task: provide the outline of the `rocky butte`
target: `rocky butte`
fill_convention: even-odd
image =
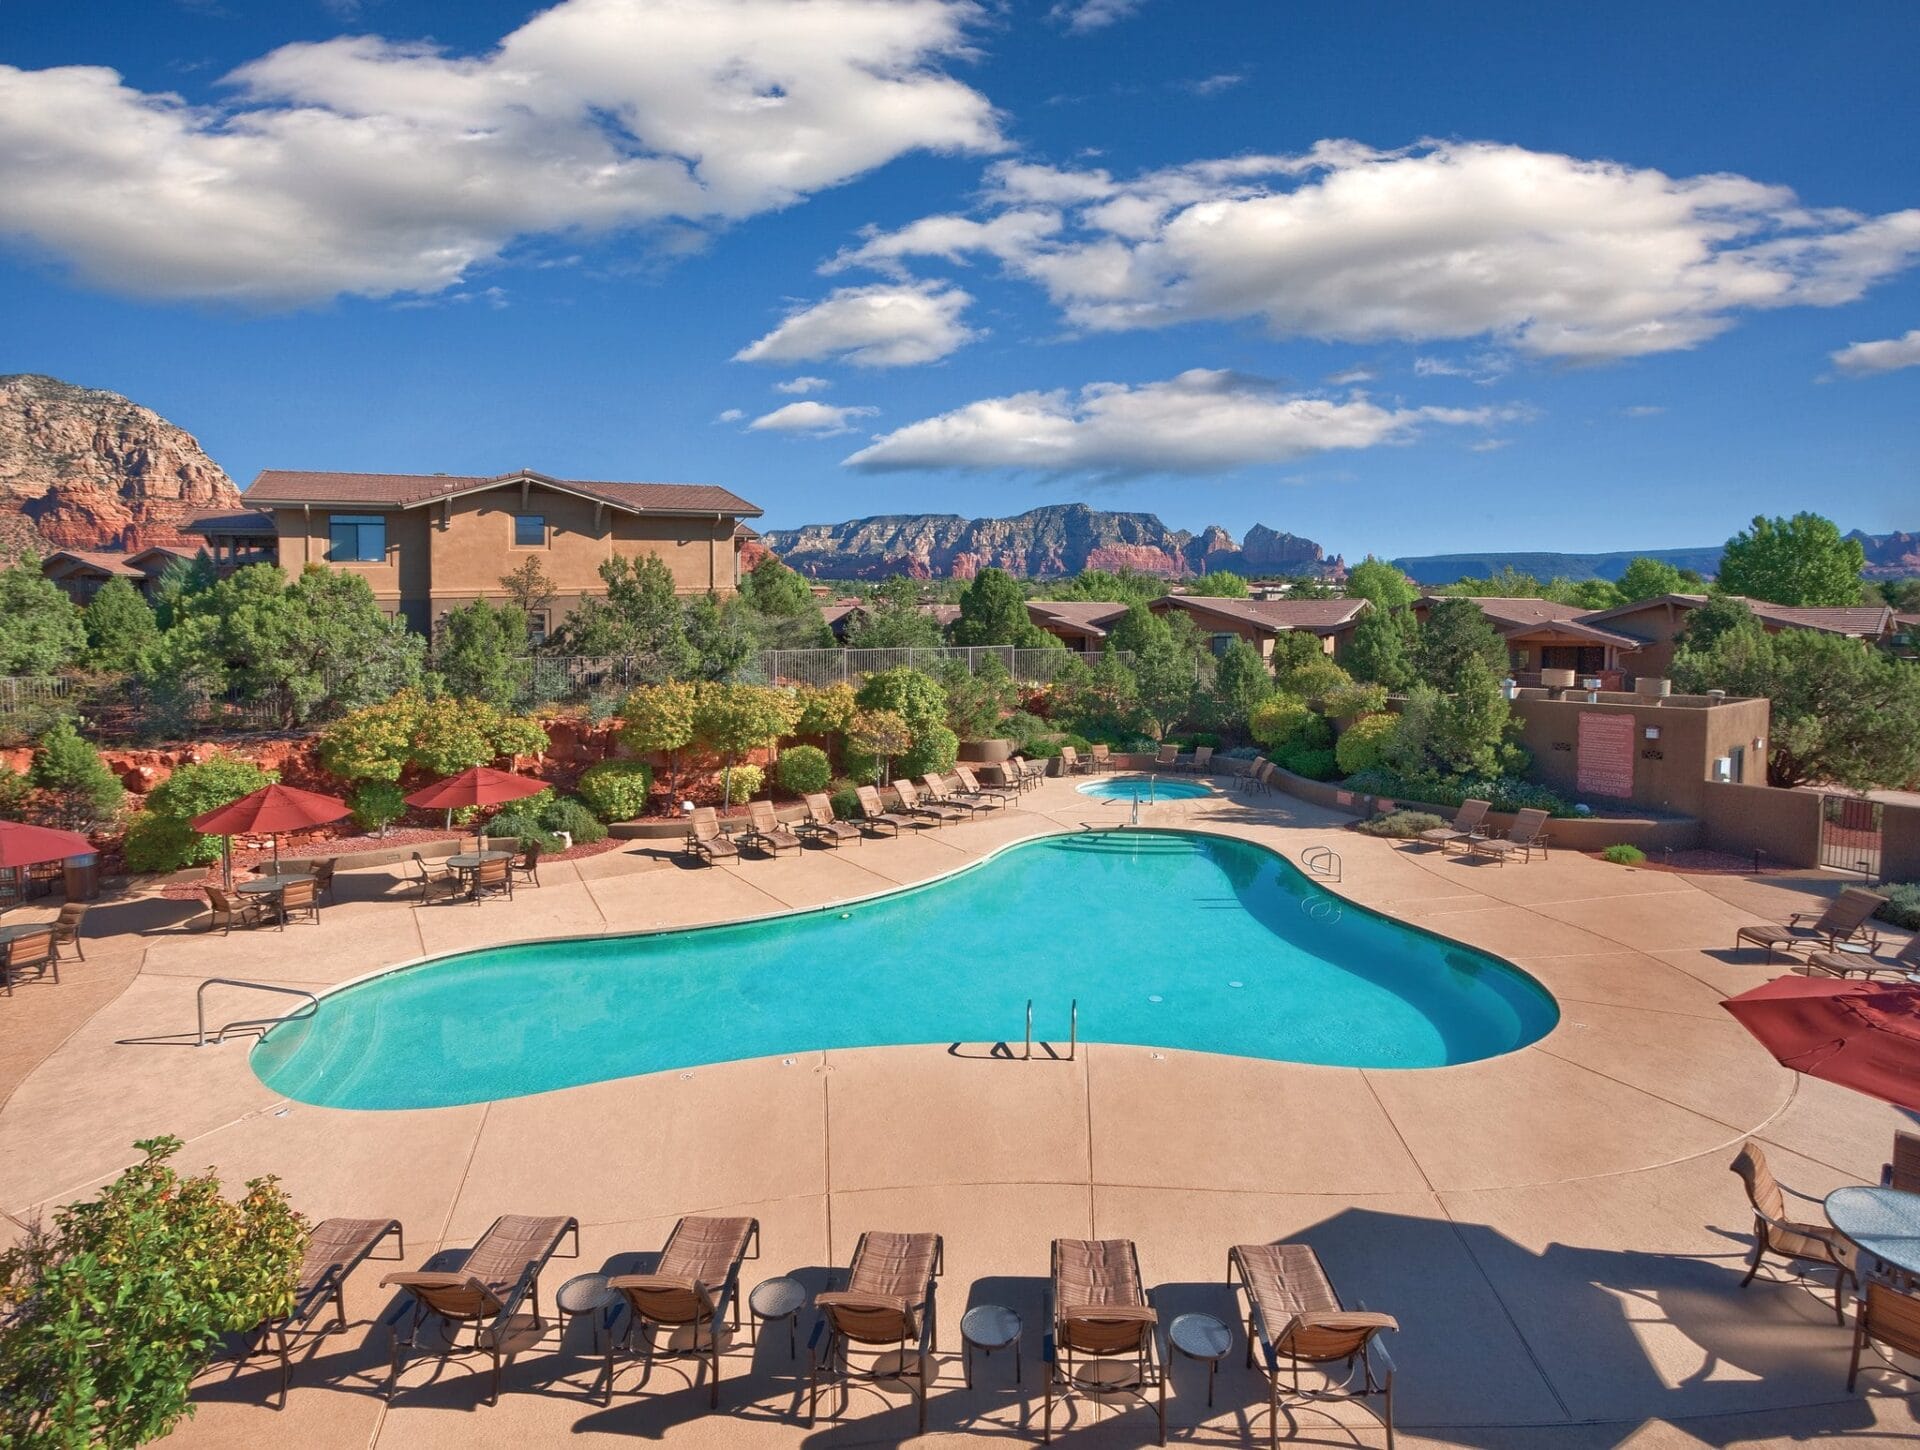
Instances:
[[[0,376],[0,558],[67,548],[129,551],[185,542],[177,529],[184,517],[203,510],[239,507],[239,493],[232,481],[190,435],[151,410],[110,391],[85,388],[35,373]]]

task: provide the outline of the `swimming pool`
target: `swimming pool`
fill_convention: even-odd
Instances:
[[[1170,776],[1114,775],[1097,778],[1076,787],[1081,794],[1100,799],[1129,802],[1139,799],[1143,804],[1199,798],[1214,793],[1206,783],[1195,779]]]
[[[816,1049],[1020,1039],[1027,999],[1035,999],[1035,1036],[1065,1042],[1069,1002],[1077,998],[1082,1040],[1365,1067],[1417,1069],[1503,1054],[1543,1036],[1558,1019],[1553,999],[1528,976],[1494,958],[1329,897],[1276,852],[1242,840],[1181,832],[1126,830],[1051,837],[1018,845],[944,880],[852,905],[721,927],[491,948],[387,973],[326,996],[311,1016],[275,1027],[253,1049],[252,1066],[268,1087],[302,1102],[344,1108],[395,1109],[470,1103],[703,1064]]]

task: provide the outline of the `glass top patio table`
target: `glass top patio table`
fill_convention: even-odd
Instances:
[[[486,851],[454,854],[446,858],[446,864],[453,869],[462,871],[477,869],[483,862],[512,859],[514,853],[509,851],[490,850]]]
[[[288,874],[261,877],[238,884],[235,888],[237,893],[249,895],[270,895],[282,892],[291,882],[310,881],[316,879],[309,874]]]
[[[1906,1273],[1920,1275],[1920,1195],[1882,1187],[1848,1186],[1830,1192],[1823,1204],[1832,1227],[1866,1253]]]

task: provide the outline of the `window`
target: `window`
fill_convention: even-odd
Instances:
[[[539,548],[546,545],[546,533],[543,515],[515,514],[513,518],[513,543],[515,547]]]
[[[386,553],[385,519],[377,515],[330,515],[328,562],[384,562]]]
[[[1210,636],[1209,643],[1211,651],[1216,657],[1222,656],[1238,637],[1235,633],[1218,633]]]
[[[527,616],[527,640],[530,647],[537,649],[544,646],[547,640],[548,625],[546,612],[533,612]]]

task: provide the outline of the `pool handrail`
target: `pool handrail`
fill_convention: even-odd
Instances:
[[[318,1008],[320,999],[312,993],[303,989],[244,979],[216,977],[203,980],[196,989],[196,1015],[197,1019],[196,1046],[207,1046],[205,1022],[204,995],[207,988],[214,985],[231,986],[304,998],[310,1009],[303,1015],[311,1016]],[[298,1014],[282,1014],[278,1017],[255,1019],[240,1019],[227,1023],[217,1030],[214,1039],[215,1045],[220,1045],[227,1033],[236,1029],[256,1027],[263,1029],[294,1018]]]

